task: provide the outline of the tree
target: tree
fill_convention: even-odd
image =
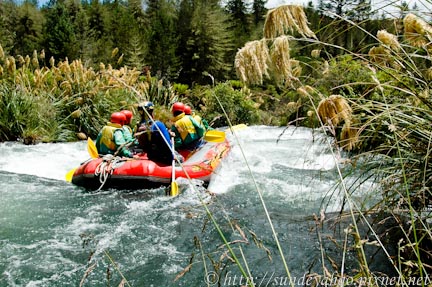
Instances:
[[[218,79],[226,79],[232,67],[232,59],[229,54],[233,49],[233,34],[228,28],[228,19],[222,8],[215,3],[210,3],[204,0],[197,0],[192,3],[193,11],[190,23],[189,33],[186,39],[181,40],[186,46],[181,57],[182,69],[180,75],[180,80],[185,83],[190,83],[194,81],[200,83],[210,83],[210,78],[204,74],[207,72]]]
[[[250,27],[248,17],[248,4],[246,4],[244,0],[228,0],[225,7],[228,13],[231,17],[231,24],[234,31],[234,37],[236,41],[235,45],[237,49],[238,48],[244,45],[244,44],[249,38],[250,31]]]
[[[43,19],[42,15],[35,5],[28,2],[24,2],[21,6],[18,7],[16,19],[15,17],[14,22],[14,27],[15,33],[13,50],[11,52],[16,55],[31,55],[34,50],[40,50],[40,39],[42,31]]]
[[[263,22],[265,14],[266,14],[267,10],[265,7],[266,3],[267,5],[267,0],[254,0],[252,6],[252,11],[254,24],[257,26],[259,23]]]
[[[177,16],[174,3],[168,0],[150,0],[147,2],[148,6],[146,13],[149,23],[149,29],[148,46],[150,51],[146,58],[146,62],[151,66],[152,70],[160,74],[169,78],[174,77],[179,66],[178,58],[176,57],[176,53],[178,41],[178,37],[176,34],[176,28]]]
[[[62,1],[51,0],[44,11],[46,20],[43,30],[44,44],[48,58],[52,56],[56,59],[60,60],[67,58],[73,59],[77,54],[77,42],[73,24],[64,2]]]
[[[12,20],[16,18],[17,12],[17,8],[13,0],[7,0],[5,1],[0,1],[0,43],[5,51],[11,50],[14,44],[15,34],[14,28],[14,24]]]
[[[357,15],[357,11],[364,13],[364,9],[369,9],[370,12],[371,4],[371,0],[319,0],[319,8],[323,14],[327,14],[331,17],[335,18],[335,15],[341,17],[347,17],[351,19],[355,19]]]

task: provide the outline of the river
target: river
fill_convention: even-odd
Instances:
[[[219,278],[219,286],[239,286],[245,282],[238,268],[231,262],[232,256],[227,252],[213,223],[209,221],[203,205],[207,206],[227,239],[233,242],[234,251],[240,259],[240,245],[253,279],[261,282],[261,286],[285,286],[287,275],[256,189],[261,191],[282,248],[291,276],[299,278],[310,272],[320,272],[321,249],[315,230],[314,214],[319,215],[321,210],[337,211],[341,203],[340,192],[335,187],[338,181],[337,164],[343,168],[342,158],[335,159],[329,147],[329,141],[318,132],[310,129],[289,127],[282,135],[283,128],[260,126],[254,126],[237,132],[238,143],[232,135],[233,149],[224,161],[208,188],[215,195],[210,195],[200,182],[189,183],[180,180],[181,195],[174,198],[166,197],[162,188],[150,190],[88,192],[65,181],[65,173],[89,158],[85,142],[42,144],[27,146],[17,143],[0,143],[0,286],[80,286],[119,286],[121,282],[127,286],[216,286],[215,279]],[[363,199],[371,194],[374,186],[365,181],[355,198]]]

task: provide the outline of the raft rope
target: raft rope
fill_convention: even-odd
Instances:
[[[95,172],[95,176],[99,177],[99,182],[100,180],[101,186],[96,191],[100,191],[103,187],[108,179],[116,168],[122,165],[124,160],[120,157],[119,157],[109,154],[103,156],[101,163],[96,167]]]

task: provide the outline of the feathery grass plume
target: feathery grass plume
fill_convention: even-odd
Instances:
[[[307,99],[311,97],[309,91],[304,87],[298,87],[300,88],[296,88],[298,89],[296,90],[302,98],[306,98]]]
[[[119,50],[117,47],[115,48],[114,48],[111,54],[111,58],[113,58],[118,54]]]
[[[25,67],[28,68],[29,68],[31,61],[31,59],[29,55],[26,55],[25,58]]]
[[[38,68],[39,66],[38,55],[36,50],[34,50],[33,53],[31,61],[34,68]]]
[[[301,75],[302,71],[302,68],[300,64],[300,61],[294,59],[290,59],[290,63],[292,71],[292,76],[296,78],[297,78]]]
[[[119,65],[123,62],[124,54],[123,54],[118,58],[117,63]]]
[[[71,83],[68,81],[66,80],[60,83],[60,87],[63,91],[65,95],[71,95],[72,87]]]
[[[105,67],[106,68],[104,63],[100,63],[99,66],[100,71],[105,71]]]
[[[39,55],[39,58],[42,60],[46,59],[45,58],[45,53],[44,49],[42,49]]]
[[[351,120],[352,113],[352,109],[348,103],[345,98],[340,95],[332,95],[327,98],[320,101],[317,108],[318,114],[324,124],[328,124],[333,126],[337,126],[342,120],[349,121]]]
[[[268,70],[269,52],[267,44],[265,38],[260,40],[253,41],[245,43],[245,46],[238,51],[235,57],[235,66],[237,75],[243,83],[256,84],[262,84],[263,80],[263,76],[269,77]]]
[[[4,51],[1,44],[0,45],[0,59],[4,59],[5,55]]]
[[[373,47],[369,50],[368,54],[371,60],[376,63],[384,66],[388,66],[392,61],[391,55],[389,50],[382,46],[375,46],[377,47]]]
[[[51,68],[55,67],[55,60],[53,56],[52,55],[49,61]]]
[[[292,76],[292,71],[290,58],[290,54],[289,41],[288,36],[281,36],[274,39],[273,44],[270,49],[270,55],[272,72],[273,76],[277,83],[282,83],[285,81],[289,81]]]
[[[0,64],[0,76],[3,76],[3,72],[4,72],[3,68]]]
[[[319,49],[315,49],[311,51],[311,56],[314,58],[319,58],[321,53],[321,50]]]
[[[15,74],[16,69],[16,65],[15,58],[13,56],[9,56],[6,61],[5,63],[7,67],[9,73],[11,74]]]
[[[295,102],[290,102],[286,105],[286,109],[288,113],[292,113],[296,112],[299,106],[299,103]]]
[[[23,67],[25,64],[25,60],[23,56],[22,55],[18,55],[18,63]]]
[[[379,30],[377,33],[377,37],[379,41],[380,41],[385,45],[387,46],[392,50],[396,52],[400,50],[401,48],[400,44],[397,39],[397,36],[388,32],[385,30]]]
[[[329,61],[324,61],[323,65],[322,74],[325,75],[329,73],[330,71],[330,66],[328,62]]]
[[[48,68],[44,67],[41,69],[37,69],[34,71],[35,79],[34,78],[35,83],[35,87],[40,88],[42,88],[46,83],[47,76],[50,74],[50,70]]]
[[[431,81],[432,79],[432,67],[430,67],[425,71],[424,75],[427,80]]]
[[[75,119],[80,118],[82,115],[83,114],[81,110],[79,109],[76,110],[71,113],[71,117]]]
[[[75,99],[74,102],[75,104],[80,106],[84,104],[84,100],[83,97],[79,97]]]
[[[430,46],[432,39],[432,27],[426,22],[415,15],[410,13],[405,16],[403,21],[404,25],[404,35],[406,40],[412,45],[416,47]]]
[[[348,151],[350,151],[355,147],[358,142],[359,139],[358,134],[358,129],[351,126],[351,122],[350,120],[346,120],[344,125],[343,126],[341,131],[339,143],[342,148]]]
[[[86,134],[82,132],[77,132],[79,133],[76,133],[77,138],[80,140],[85,140],[87,139],[87,135]]]
[[[286,31],[291,33],[296,32],[303,36],[316,39],[316,36],[313,31],[309,28],[307,18],[302,6],[296,5],[284,5],[268,11],[264,25],[264,38],[272,39],[285,34]]]

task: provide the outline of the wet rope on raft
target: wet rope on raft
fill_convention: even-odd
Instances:
[[[107,180],[112,174],[114,170],[118,167],[122,165],[124,160],[120,157],[119,157],[109,154],[103,156],[101,163],[96,167],[95,172],[95,176],[99,177],[99,182],[100,180],[101,186],[96,190],[99,191],[102,189],[105,184]]]

